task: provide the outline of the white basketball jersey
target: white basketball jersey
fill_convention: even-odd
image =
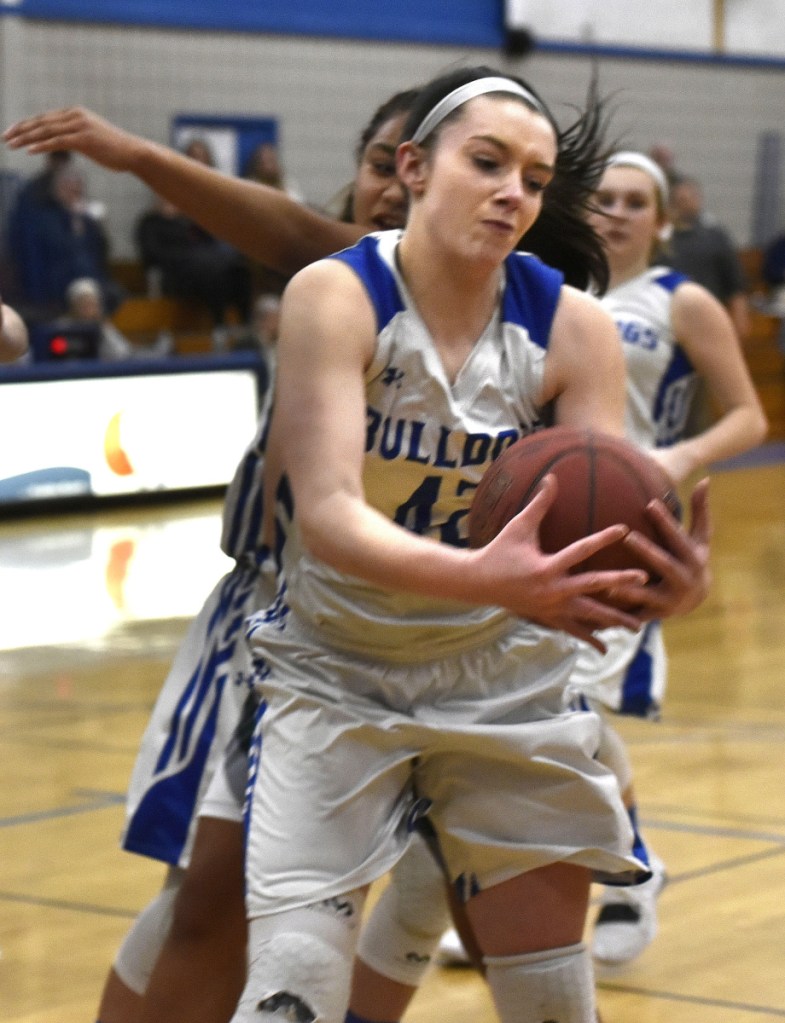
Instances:
[[[645,448],[670,446],[683,436],[699,380],[694,368],[674,337],[670,324],[673,295],[677,286],[687,280],[685,276],[666,267],[652,267],[639,276],[608,291],[601,299],[602,304],[614,319],[623,344],[627,370],[627,399],[625,431],[627,438]]]
[[[367,422],[364,482],[366,501],[389,518],[412,532],[458,546],[467,546],[467,516],[473,493],[484,471],[503,448],[543,424],[536,401],[542,390],[543,364],[563,276],[530,255],[515,253],[507,260],[505,281],[498,310],[452,384],[431,339],[394,264],[399,231],[375,233],[334,257],[351,266],[363,282],[377,314],[378,338],[374,359],[366,375]],[[288,538],[284,553],[288,603],[300,619],[315,626],[326,643],[370,657],[411,661],[432,659],[494,638],[510,628],[510,617],[499,608],[477,607],[384,590],[339,572],[314,559],[301,548],[296,532]]]

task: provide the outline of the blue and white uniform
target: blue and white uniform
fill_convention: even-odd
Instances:
[[[275,595],[277,560],[261,542],[262,498],[262,468],[269,415],[265,406],[256,436],[245,452],[227,492],[223,509],[221,548],[236,564],[216,585],[189,629],[162,687],[140,745],[127,796],[123,848],[184,868],[189,861],[197,812],[252,689],[253,669],[245,635],[245,622],[250,614],[268,605]],[[241,808],[228,790],[221,789],[205,805],[211,815],[241,820]]]
[[[252,918],[330,898],[382,876],[407,848],[412,820],[428,806],[450,871],[467,893],[557,860],[569,860],[613,876],[647,869],[632,853],[633,835],[612,774],[594,760],[600,730],[597,715],[567,710],[567,687],[576,647],[569,635],[516,618],[499,607],[477,607],[384,590],[315,560],[300,546],[296,519],[283,553],[287,600],[252,618],[248,634],[259,665],[258,689],[268,705],[260,726],[265,761],[254,782],[248,841],[247,905]],[[543,410],[537,406],[550,332],[563,278],[531,255],[510,255],[498,309],[453,383],[449,381],[432,340],[395,267],[398,232],[382,232],[335,256],[358,274],[376,311],[379,338],[366,378],[367,420],[364,484],[367,502],[406,529],[456,546],[466,546],[466,518],[475,487],[498,451],[542,424]]]
[[[671,326],[671,307],[675,290],[688,279],[682,274],[660,265],[610,290],[600,300],[614,319],[623,347],[627,371],[627,395],[625,432],[628,439],[647,449],[669,446],[682,439],[686,432],[699,384],[699,376],[675,338]],[[582,647],[573,678],[583,695],[614,711],[642,716],[657,716],[665,690],[667,663],[660,622],[651,622],[639,634],[620,629],[603,630],[602,637],[609,649],[604,656],[588,645]]]

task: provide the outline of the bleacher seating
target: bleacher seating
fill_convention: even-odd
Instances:
[[[129,295],[112,316],[112,323],[133,342],[146,345],[153,342],[164,332],[172,336],[175,352],[182,354],[194,354],[213,350],[212,321],[206,308],[183,300],[159,296],[151,297],[147,292],[147,282],[144,270],[140,263],[130,261],[112,264],[112,277],[125,288]]]

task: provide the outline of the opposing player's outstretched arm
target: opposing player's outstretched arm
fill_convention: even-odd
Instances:
[[[354,243],[365,231],[323,215],[291,198],[283,191],[221,173],[168,147],[123,130],[89,110],[77,106],[44,113],[18,122],[4,131],[3,138],[8,147],[40,154],[64,149],[77,152],[112,171],[131,173],[207,230],[272,269],[289,276],[311,262]]]
[[[376,329],[375,316],[358,279],[347,267],[328,260],[305,269],[289,284],[283,299],[275,409],[284,446],[284,465],[292,487],[301,537],[311,553],[335,568],[386,588],[474,604],[504,606],[514,613],[591,641],[591,632],[611,624],[637,628],[639,620],[592,597],[611,588],[642,587],[646,573],[635,571],[569,574],[569,569],[593,552],[623,537],[626,527],[612,527],[552,555],[543,554],[538,543],[539,524],[556,493],[556,482],[550,478],[538,496],[491,543],[479,550],[463,549],[422,537],[400,527],[365,503],[362,477],[365,446],[365,371],[372,355]]]

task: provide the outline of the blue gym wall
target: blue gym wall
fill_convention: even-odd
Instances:
[[[274,33],[457,45],[498,46],[502,42],[504,9],[502,0],[398,0],[387,4],[366,0],[300,0],[296,3],[252,0],[227,5],[226,0],[22,0],[12,9],[25,17],[233,31]]]

